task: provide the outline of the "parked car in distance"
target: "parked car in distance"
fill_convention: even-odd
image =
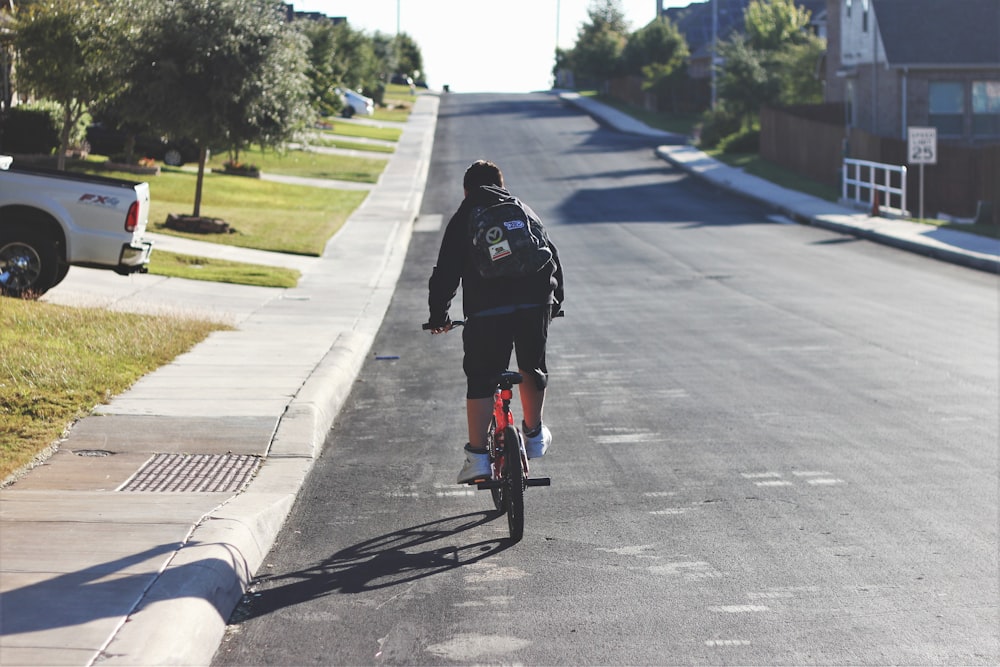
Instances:
[[[344,103],[344,107],[340,114],[346,118],[350,118],[356,114],[369,116],[374,113],[374,100],[352,90],[336,88],[336,91]]]
[[[186,163],[197,162],[199,157],[198,147],[193,141],[182,139],[172,141],[162,137],[145,134],[138,134],[135,141],[134,155],[137,159],[146,157],[158,160],[169,166],[181,166]],[[127,133],[100,123],[95,123],[87,127],[86,139],[92,153],[109,156],[124,154]]]

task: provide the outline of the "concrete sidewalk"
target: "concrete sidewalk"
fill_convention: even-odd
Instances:
[[[180,312],[229,322],[235,329],[216,333],[76,424],[50,460],[0,492],[0,665],[204,665],[210,662],[224,634],[227,619],[268,552],[369,350],[391,299],[422,198],[430,160],[439,98],[422,94],[381,180],[319,258],[304,258],[157,236],[158,248],[190,254],[296,267],[304,273],[298,287],[286,291],[139,275],[127,277],[77,268],[43,300],[140,312]],[[691,172],[748,196],[765,196],[769,205],[804,222],[843,225],[846,232],[860,234],[884,222],[760,183],[683,145],[683,139],[653,130],[605,106],[580,98],[566,98],[619,130],[665,139],[659,154]],[[958,232],[959,237],[910,232],[910,224],[887,220],[878,237],[906,239],[924,249],[941,244],[948,257],[996,268],[998,243]]]
[[[208,664],[221,641],[228,618],[273,542],[368,352],[392,296],[420,205],[430,161],[439,97],[422,94],[378,185],[330,242],[322,258],[300,258],[158,236],[161,249],[258,263],[290,265],[304,272],[298,287],[287,290],[247,287],[143,275],[124,277],[76,268],[44,300],[145,312],[171,310],[228,321],[237,328],[217,333],[77,423],[52,457],[0,493],[0,665]]]

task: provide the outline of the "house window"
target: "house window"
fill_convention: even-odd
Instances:
[[[937,128],[940,135],[949,136],[961,136],[963,132],[964,110],[964,94],[962,82],[930,82],[929,87],[929,124]]]
[[[978,136],[991,136],[1000,135],[1000,81],[973,81],[972,86],[972,109],[973,135]]]
[[[852,7],[853,3],[852,0],[846,0],[845,4],[846,10],[846,14],[847,18],[850,18],[852,13]]]
[[[869,18],[869,0],[862,0],[863,4],[862,9],[863,9],[862,20],[862,32],[866,33],[868,32]]]

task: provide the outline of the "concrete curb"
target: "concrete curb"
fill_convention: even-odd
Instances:
[[[798,222],[853,236],[962,266],[994,273],[1000,273],[1000,256],[938,242],[918,234],[887,230],[888,225],[902,229],[921,224],[904,221],[895,221],[858,214],[856,210],[826,201],[819,198],[781,188],[766,180],[747,174],[718,162],[690,146],[661,146],[656,149],[657,156],[691,174],[727,191],[772,209]],[[982,245],[996,245],[1000,251],[1000,242],[976,239],[968,239]],[[956,239],[967,232],[947,230]]]
[[[368,284],[369,294],[354,322],[354,329],[341,332],[286,407],[277,424],[265,459],[248,488],[204,516],[172,555],[131,612],[91,662],[134,666],[138,655],[144,665],[209,665],[225,635],[228,620],[274,543],[303,484],[322,450],[329,430],[350,393],[389,306],[403,265],[420,205],[429,168],[437,104],[405,167],[391,160],[379,183],[406,194],[405,205],[392,213],[397,220],[384,240],[376,277]],[[330,242],[324,255],[337,251],[338,241],[350,235],[351,227],[386,218],[386,212],[368,198]]]

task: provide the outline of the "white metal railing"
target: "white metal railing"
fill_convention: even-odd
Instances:
[[[907,167],[886,164],[863,160],[845,158],[843,166],[842,191],[842,200],[854,202],[858,206],[863,204],[871,211],[876,211],[876,197],[878,202],[877,211],[883,210],[902,216],[910,215],[906,209],[906,193]]]

